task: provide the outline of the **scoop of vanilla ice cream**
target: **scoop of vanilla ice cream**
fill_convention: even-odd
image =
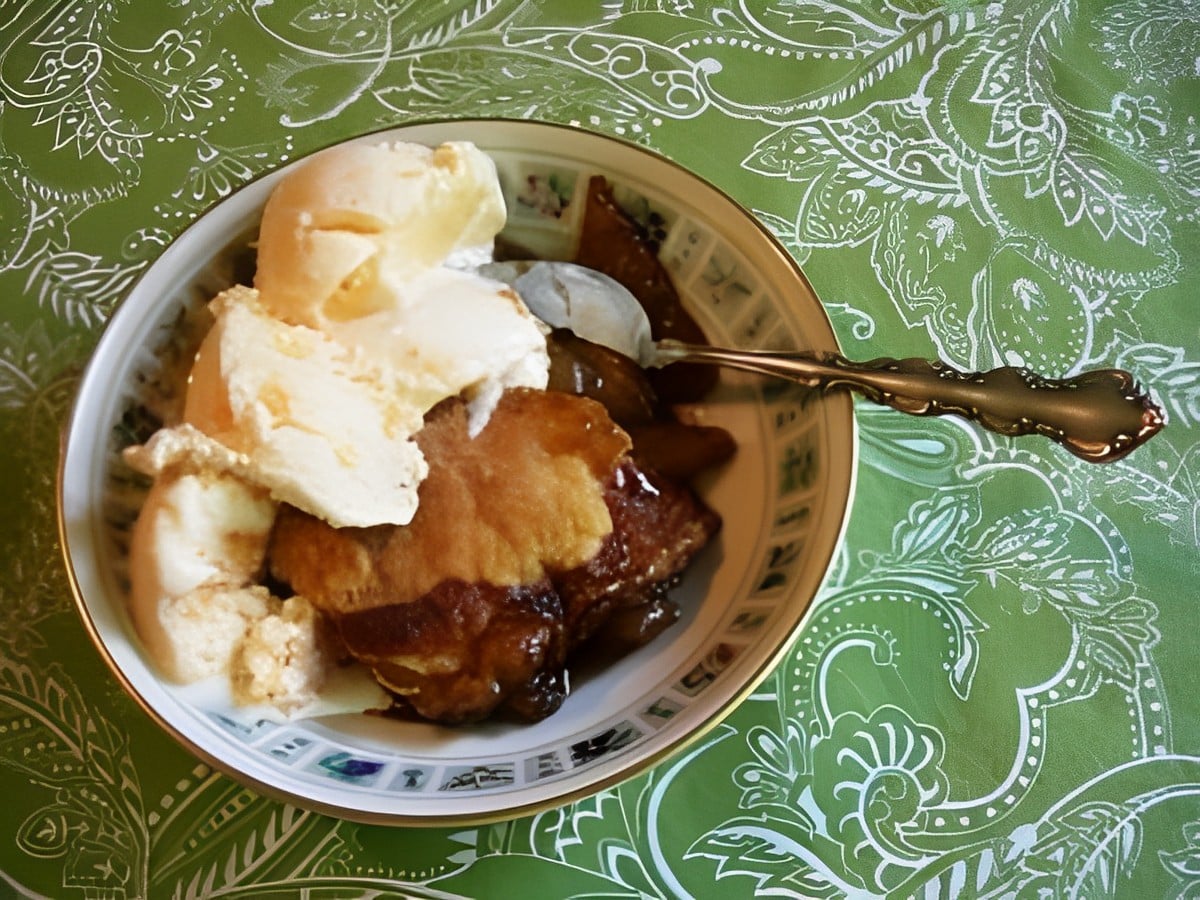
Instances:
[[[170,678],[188,682],[226,669],[234,641],[244,633],[249,622],[266,614],[266,588],[242,589],[259,576],[276,508],[264,491],[231,475],[170,470],[155,480],[134,528],[130,549],[131,613],[136,628],[155,661]]]
[[[255,581],[260,575],[276,507],[263,490],[228,472],[190,471],[172,465],[155,480],[135,527],[131,548],[131,611],[135,626],[159,669],[172,680],[187,684],[217,675],[228,675],[236,698],[243,703],[269,703],[286,714],[313,703],[333,662],[315,609],[300,597],[281,602]]]
[[[393,294],[388,286],[442,264],[450,255],[489,243],[505,224],[506,208],[493,161],[470,142],[449,142],[436,148],[404,143],[346,144],[317,154],[281,181],[266,203],[260,228],[256,286],[262,293],[267,310],[284,321],[320,328],[331,322],[357,318],[390,306]]]
[[[327,325],[327,332],[338,342],[361,349],[370,359],[385,361],[396,379],[397,392],[410,396],[425,411],[447,397],[465,392],[471,402],[473,433],[486,422],[505,387],[546,387],[549,365],[544,328],[515,293],[502,283],[466,271],[437,267],[394,286],[394,305],[362,318]]]
[[[286,324],[265,313],[254,290],[237,286],[223,293],[211,305],[217,320],[201,345],[190,378],[183,420],[247,461],[240,473],[267,489],[276,500],[290,503],[340,527],[408,523],[416,510],[418,486],[428,468],[412,436],[422,426],[426,398],[408,393],[367,353],[352,349],[316,329]]]
[[[265,491],[233,476],[219,473],[172,470],[161,474],[152,485],[134,528],[130,564],[134,600],[180,595],[198,586],[221,583],[246,583],[260,575],[270,529],[275,519],[275,507]]]
[[[318,155],[282,180],[267,202],[259,238],[257,289],[231,288],[210,304],[217,322],[201,348],[191,374],[184,420],[250,463],[235,469],[286,501],[341,527],[408,523],[416,511],[418,486],[428,469],[412,437],[421,427],[424,413],[446,397],[464,393],[471,402],[471,433],[483,427],[505,387],[546,387],[549,367],[544,328],[508,285],[448,265],[469,255],[502,228],[506,211],[493,162],[470,143],[445,144],[437,148],[401,143],[339,147]]]

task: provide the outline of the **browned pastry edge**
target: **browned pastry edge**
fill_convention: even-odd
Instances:
[[[421,717],[450,724],[478,721],[501,709],[525,721],[540,720],[556,710],[566,696],[562,604],[549,582],[509,587],[446,581],[417,602],[388,605],[335,618],[341,637],[350,652],[373,669],[381,683]]]

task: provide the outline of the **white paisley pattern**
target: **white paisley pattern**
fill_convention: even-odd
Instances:
[[[0,584],[0,769],[10,801],[0,829],[0,891],[23,897],[261,896],[274,889],[344,896],[487,896],[518,882],[539,896],[1010,897],[1197,896],[1200,891],[1200,708],[1192,663],[1200,557],[1200,314],[1194,297],[1200,254],[1200,8],[1191,0],[1052,0],[981,4],[891,0],[611,0],[589,5],[530,0],[163,0],[0,0],[0,419],[7,472],[0,542],[8,568]],[[481,115],[572,121],[652,146],[715,181],[756,212],[806,267],[851,356],[936,354],[966,369],[1018,363],[1057,375],[1112,363],[1133,370],[1169,411],[1169,429],[1123,462],[1092,468],[1038,443],[1012,444],[950,420],[914,421],[860,406],[862,471],[846,545],[793,653],[761,690],[703,742],[647,775],[566,808],[495,826],[405,834],[335,821],[259,798],[196,764],[144,721],[88,652],[56,566],[53,491],[56,442],[80,363],[126,287],[177,231],[237,186],[293,156],[366,130],[422,118]]]

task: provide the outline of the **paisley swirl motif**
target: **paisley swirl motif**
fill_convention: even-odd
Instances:
[[[746,743],[754,757],[753,761],[742,764],[733,772],[733,781],[741,793],[741,805],[751,809],[770,807],[776,816],[783,818],[795,817],[800,793],[796,784],[804,784],[806,780],[801,776],[811,776],[808,735],[801,724],[792,718],[786,722],[782,734],[760,726],[752,729],[746,734]]]
[[[28,854],[36,858],[57,858],[66,854],[70,845],[72,828],[67,819],[74,818],[73,811],[69,809],[57,809],[48,807],[39,810],[29,816],[17,831],[16,838],[18,845]]]
[[[5,186],[0,234],[0,269],[28,269],[32,291],[68,324],[88,326],[103,321],[146,257],[144,252],[132,263],[111,263],[80,249],[66,252],[68,229],[97,206],[126,196],[140,182],[143,166],[175,141],[197,141],[224,121],[244,89],[245,73],[235,56],[212,41],[206,22],[165,30],[149,41],[139,35],[121,15],[122,4],[107,4],[109,11],[98,15],[86,3],[61,2],[50,4],[26,4],[0,27],[0,85],[5,96],[5,129],[0,138],[0,184]],[[71,165],[61,165],[62,156],[72,157]]]
[[[899,37],[916,16],[895,8],[849,8],[826,4],[773,2],[754,9],[742,0],[737,4],[742,17],[755,32],[776,45],[823,53],[862,55],[882,47]]]
[[[860,893],[885,892],[901,882],[930,857],[910,842],[926,812],[946,800],[949,781],[943,769],[944,740],[936,729],[914,722],[903,709],[885,704],[866,716],[852,711],[838,716],[828,731],[806,740],[804,729],[793,719],[788,721],[783,739],[760,727],[746,734],[755,760],[735,769],[734,780],[741,790],[740,807],[761,819],[745,818],[726,822],[692,846],[689,854],[722,860],[722,867],[729,867],[734,855],[748,855],[756,842],[774,844],[775,853],[790,855],[792,871],[803,872],[804,883],[823,897],[831,889]]]
[[[75,684],[58,671],[49,669],[44,683],[35,686],[31,668],[0,659],[0,758],[5,768],[16,771],[50,794],[49,802],[25,818],[16,835],[20,847],[34,857],[64,858],[63,886],[119,896],[144,896],[148,882],[147,861],[148,843],[139,781],[122,728],[95,714]]]
[[[930,864],[952,834],[958,840],[1003,818],[1038,779],[1052,708],[1092,697],[1105,682],[1127,692],[1131,713],[1142,720],[1135,732],[1158,734],[1159,748],[1136,744],[1134,756],[1170,751],[1170,723],[1159,714],[1161,699],[1142,700],[1142,692],[1158,682],[1152,651],[1158,641],[1154,606],[1130,593],[1130,557],[1111,522],[1095,510],[1077,514],[1058,505],[1072,500],[1072,489],[1017,461],[996,462],[958,475],[968,486],[942,490],[933,501],[914,504],[909,520],[895,527],[890,553],[861,558],[866,568],[839,570],[835,581],[848,587],[832,588],[813,615],[795,661],[782,670],[778,693],[786,742],[757,730],[747,736],[747,744],[758,760],[735,773],[743,806],[768,811],[781,830],[827,835],[842,850],[841,873],[877,890],[888,889]],[[988,652],[986,617],[970,598],[987,594],[992,617],[1004,609],[1028,617],[1036,635],[1046,647],[1060,646],[1064,663],[1027,686],[1012,680],[1019,725],[1012,754],[1017,762],[995,790],[976,799],[950,798],[944,777],[945,738],[936,730],[916,726],[913,709],[887,711],[906,720],[891,721],[877,712],[837,711],[832,698],[839,654],[867,649],[880,677],[898,686],[927,668],[921,661],[907,662],[910,642],[932,647],[914,628],[904,639],[871,623],[871,601],[906,602],[945,626],[953,651],[941,662],[959,699],[969,700],[974,671]],[[960,579],[932,593],[930,575],[905,567],[938,556],[945,560],[937,569],[960,572]],[[811,756],[795,737],[804,733],[794,717],[797,707],[814,726]],[[1034,480],[1019,492],[1025,504],[1008,513],[1008,496],[1021,477]],[[860,686],[866,676],[861,661],[855,669]],[[1049,506],[1037,506],[1037,484]],[[857,778],[847,778],[843,767],[855,767]],[[802,689],[812,685],[811,703]]]
[[[1174,896],[1182,898],[1200,893],[1200,821],[1191,821],[1182,827],[1183,847],[1173,851],[1160,851],[1160,858],[1164,867],[1170,872],[1174,881]]]
[[[1056,50],[1073,23],[1059,5],[1049,4],[1043,14],[1004,17],[959,31],[926,32],[935,15],[902,35],[933,55],[930,69],[910,94],[871,93],[873,102],[856,108],[827,94],[829,108],[821,119],[791,107],[794,118],[762,141],[745,163],[757,172],[807,184],[796,219],[797,242],[815,248],[873,244],[873,266],[905,326],[922,327],[940,355],[971,369],[1017,362],[1060,374],[1103,358],[1111,344],[1097,311],[1105,295],[1125,296],[1173,281],[1180,262],[1159,224],[1167,195],[1182,196],[1178,179],[1165,179],[1164,195],[1138,195],[1123,184],[1125,177],[1142,187],[1149,183],[1141,172],[1117,172],[1089,149],[1097,140],[1126,147],[1147,173],[1174,153],[1167,131],[1167,115],[1157,100],[1118,95],[1109,109],[1087,109],[1064,101],[1055,91],[1053,76]],[[1067,311],[1079,323],[1054,332],[1078,337],[1066,346],[1047,345],[1039,297],[1051,292],[1068,298]],[[1126,239],[1146,264],[1134,271],[1110,270],[1095,242]],[[1044,242],[1033,222],[1055,213],[1079,237],[1075,254]],[[951,213],[916,215],[913,202],[970,210],[971,216]],[[954,264],[958,258],[975,261],[970,268]],[[936,234],[955,236],[949,247]]]
[[[1188,0],[1123,0],[1106,5],[1099,11],[1097,29],[1099,36],[1092,46],[1106,55],[1111,65],[1124,74],[1133,85],[1161,84],[1194,77],[1194,62],[1189,66],[1189,61],[1200,39],[1200,25]]]
[[[814,745],[812,790],[816,804],[825,814],[829,836],[844,847],[844,864],[872,884],[886,889],[894,883],[889,869],[894,865],[910,866],[923,860],[925,854],[909,843],[909,834],[917,828],[921,812],[937,806],[948,796],[948,782],[942,766],[945,750],[943,737],[936,729],[915,723],[907,712],[895,706],[882,706],[866,717],[856,713],[843,713],[834,722],[830,733]]]
[[[653,60],[653,65],[647,65],[648,48],[640,44],[620,40],[608,47],[603,47],[595,36],[585,40],[573,39],[568,46],[568,51],[588,68],[599,67],[620,84],[648,99],[654,96],[661,97],[662,111],[677,117],[691,117],[703,111],[703,98],[696,81],[696,71],[683,60],[676,61],[673,68],[664,68],[662,59]],[[648,91],[637,85],[637,80],[643,80],[654,89]]]

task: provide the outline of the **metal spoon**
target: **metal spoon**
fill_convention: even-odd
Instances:
[[[1022,368],[1002,367],[980,373],[963,373],[938,360],[882,358],[858,363],[827,351],[776,352],[727,349],[651,339],[650,324],[639,301],[618,282],[598,272],[569,262],[522,261],[485,264],[480,273],[511,284],[534,314],[553,327],[567,327],[580,337],[624,353],[645,367],[660,367],[679,362],[714,364],[789,379],[822,391],[849,390],[902,412],[917,415],[958,415],[1009,438],[1040,433],[1080,458],[1094,463],[1117,460],[1156,434],[1164,425],[1163,412],[1126,371],[1117,369],[1090,370],[1066,379],[1048,379]]]

